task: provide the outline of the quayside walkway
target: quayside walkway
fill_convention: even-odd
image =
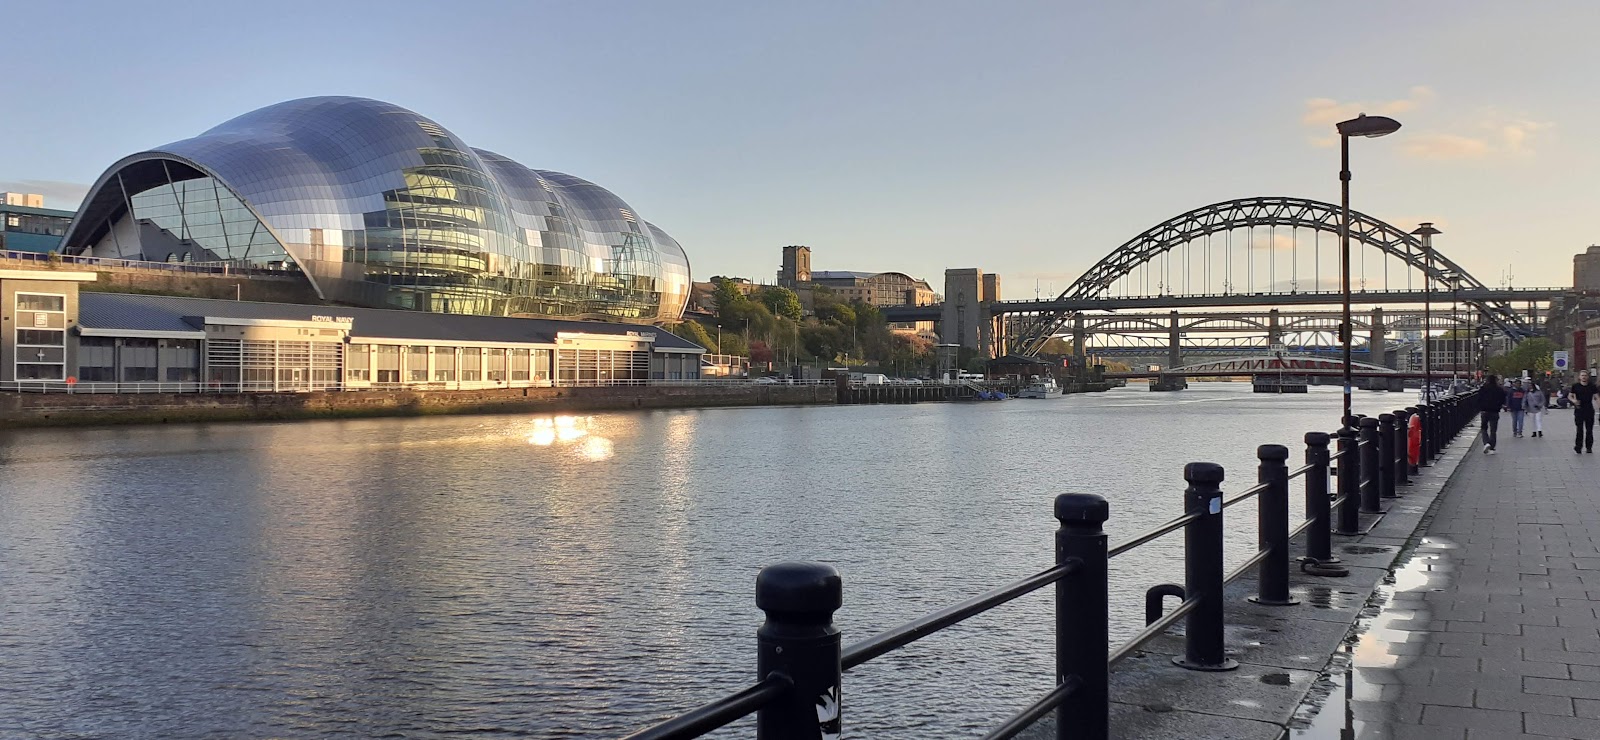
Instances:
[[[1488,456],[1475,446],[1447,485],[1418,533],[1415,548],[1399,562],[1383,608],[1360,623],[1343,656],[1346,668],[1329,695],[1302,708],[1300,726],[1288,734],[1296,740],[1328,738],[1378,738],[1446,740],[1517,740],[1523,738],[1600,738],[1600,476],[1600,454],[1574,454],[1568,414],[1553,410],[1546,418],[1547,438],[1511,438],[1508,420],[1502,420],[1498,455]]]

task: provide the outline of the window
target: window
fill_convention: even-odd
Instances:
[[[32,329],[18,329],[16,343],[20,345],[47,346],[62,346],[64,342],[64,331],[56,330]]]
[[[461,381],[479,381],[482,377],[481,371],[482,357],[480,348],[463,348],[461,355]]]
[[[57,312],[64,311],[64,295],[25,293],[17,293],[16,298],[16,309],[20,311],[50,311]]]
[[[371,378],[369,369],[352,369],[347,370],[346,376],[348,380],[369,381]]]
[[[379,369],[376,374],[377,383],[399,383],[400,374],[398,370],[383,370]]]
[[[426,382],[428,378],[428,360],[429,348],[425,346],[409,346],[406,353],[406,379],[410,382]]]
[[[118,354],[122,368],[122,382],[143,382],[156,381],[158,377],[158,362],[157,341],[153,339],[128,338],[123,340]]]
[[[456,363],[457,347],[435,347],[434,352],[434,381],[454,382],[456,374]]]
[[[488,350],[488,372],[487,379],[491,381],[501,382],[507,379],[506,370],[506,349],[495,348]]]
[[[511,351],[511,367],[510,378],[514,381],[530,381],[530,349],[516,349]]]

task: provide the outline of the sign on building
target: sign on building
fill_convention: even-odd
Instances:
[[[1567,351],[1553,351],[1553,366],[1556,371],[1566,371],[1569,367],[1569,356]]]

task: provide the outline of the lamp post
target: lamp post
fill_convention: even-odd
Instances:
[[[1361,114],[1356,118],[1336,123],[1336,129],[1340,137],[1341,151],[1341,221],[1340,226],[1342,293],[1342,317],[1341,332],[1343,343],[1343,424],[1348,426],[1351,416],[1353,376],[1351,364],[1351,345],[1353,337],[1351,314],[1351,261],[1349,237],[1350,217],[1349,196],[1349,185],[1351,178],[1349,163],[1349,138],[1354,137],[1376,138],[1395,132],[1401,127],[1401,123],[1391,118]]]
[[[1423,353],[1425,390],[1424,389],[1425,402],[1431,404],[1433,400],[1433,384],[1431,372],[1432,367],[1430,351],[1431,338],[1431,293],[1432,249],[1431,240],[1432,236],[1443,232],[1433,227],[1432,222],[1422,222],[1411,234],[1419,236],[1424,257],[1424,293],[1425,297],[1424,310]]]

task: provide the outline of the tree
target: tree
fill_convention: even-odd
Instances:
[[[848,339],[837,326],[814,325],[804,327],[799,330],[799,340],[807,353],[819,359],[832,363],[848,344]]]
[[[857,321],[856,312],[849,304],[835,303],[818,304],[816,311],[818,319],[822,322],[837,327],[847,327],[854,326]]]
[[[773,286],[764,288],[761,292],[760,297],[761,303],[766,306],[773,315],[793,321],[798,321],[802,318],[803,307],[796,293],[786,288]]]
[[[1505,377],[1519,376],[1525,370],[1536,376],[1553,369],[1553,353],[1557,348],[1554,342],[1544,336],[1522,340],[1515,347],[1505,354],[1490,358],[1487,364],[1489,372]]]
[[[682,338],[695,343],[714,353],[718,353],[719,349],[712,337],[700,322],[691,320],[681,322],[671,329],[672,333]]]
[[[745,294],[739,289],[739,285],[734,280],[722,277],[713,278],[715,284],[713,299],[719,314],[725,309],[734,305],[748,301]]]

